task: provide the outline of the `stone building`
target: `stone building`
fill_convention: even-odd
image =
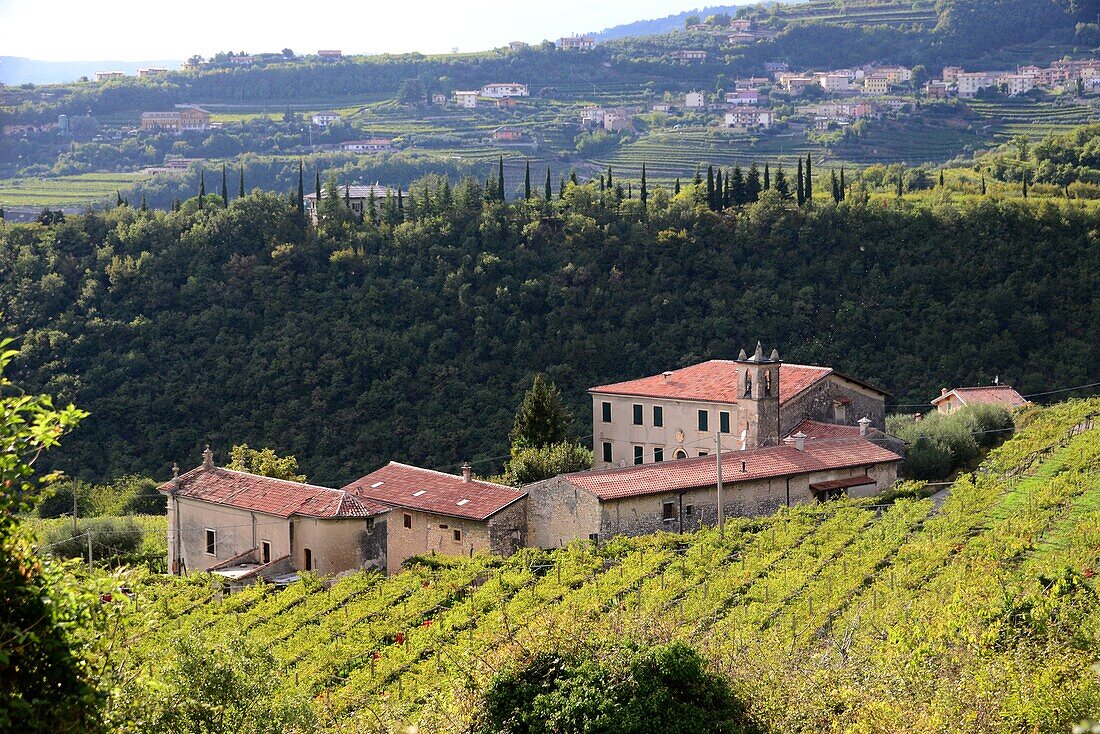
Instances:
[[[396,572],[409,557],[432,552],[447,555],[463,555],[483,551],[506,556],[527,545],[528,528],[525,492],[510,487],[473,479],[468,464],[460,476],[393,462],[347,485],[343,490],[355,496],[395,508],[388,518],[387,545],[387,571]]]
[[[198,571],[218,572],[239,583],[301,570],[330,574],[358,568],[386,567],[386,516],[391,508],[345,491],[262,476],[216,467],[208,447],[200,466],[161,485],[158,489],[168,496],[168,559],[170,572],[180,574]]]
[[[868,418],[871,428],[885,429],[885,391],[826,367],[782,363],[776,350],[766,357],[760,343],[751,357],[743,349],[737,360],[713,360],[657,375],[596,387],[589,390],[593,403],[594,468],[642,464],[707,455],[716,450],[715,435],[722,433],[725,450],[775,446],[804,419],[853,426],[862,418]]]
[[[659,531],[688,532],[705,525],[715,525],[718,518],[717,455],[684,460],[566,474],[526,486],[528,497],[528,543],[538,547],[555,547],[577,539],[603,540],[619,535],[641,535]],[[895,483],[901,456],[869,440],[866,421],[852,434],[828,435],[828,428],[812,440],[798,432],[782,445],[722,453],[723,491],[723,513],[724,517],[772,514],[780,508],[847,495],[856,497],[871,496]]]
[[[989,404],[1002,406],[1010,410],[1027,405],[1028,401],[1011,386],[1007,385],[989,385],[976,387],[963,387],[950,390],[943,388],[940,396],[932,400],[931,404],[935,406],[938,412],[948,414],[964,406],[974,404]]]

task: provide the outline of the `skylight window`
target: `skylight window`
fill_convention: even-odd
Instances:
[[[419,490],[415,492],[414,492],[412,496],[414,497],[418,497],[426,493],[426,490]]]
[[[465,498],[460,500],[457,503],[458,506],[462,506],[468,503],[469,503],[470,500]]]
[[[382,481],[378,481],[370,485],[371,488],[377,488],[383,485],[385,483]]]

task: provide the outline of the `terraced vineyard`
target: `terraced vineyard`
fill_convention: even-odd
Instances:
[[[998,142],[1002,142],[1022,133],[1036,140],[1052,133],[1063,133],[1074,127],[1095,122],[1100,118],[1100,113],[1094,105],[1080,104],[1070,100],[1055,102],[1022,98],[1012,98],[992,101],[978,100],[967,100],[966,105],[982,122],[974,124],[976,128],[980,127],[984,136],[990,136]]]
[[[822,22],[863,26],[886,25],[931,28],[939,21],[932,2],[860,2],[829,0],[812,0],[804,3],[778,6],[770,12],[772,16],[787,22]]]
[[[280,592],[261,585],[227,598],[202,574],[176,581],[147,575],[135,583],[136,597],[123,617],[130,667],[157,675],[180,637],[229,648],[243,640],[270,651],[282,673],[269,682],[272,695],[312,701],[326,731],[393,731],[412,721],[423,731],[465,731],[476,716],[480,692],[496,671],[539,650],[570,649],[624,636],[646,643],[680,640],[693,644],[749,700],[753,714],[773,731],[812,731],[849,726],[861,731],[1066,731],[1100,696],[1090,665],[1097,658],[1093,640],[1072,645],[1054,632],[1070,617],[1090,630],[1100,618],[1090,579],[1100,554],[1100,398],[1045,408],[1018,436],[993,452],[977,473],[961,477],[938,512],[930,500],[905,499],[884,507],[856,501],[800,507],[767,518],[730,520],[723,538],[716,530],[615,540],[598,548],[582,542],[557,551],[524,551],[511,558],[428,559],[391,578],[358,573],[328,586],[311,577]]]
[[[99,203],[115,197],[117,190],[125,190],[137,182],[149,178],[149,174],[135,173],[93,173],[42,179],[11,179],[0,182],[0,204],[7,206],[76,206]]]

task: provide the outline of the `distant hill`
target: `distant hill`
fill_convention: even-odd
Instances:
[[[689,10],[662,18],[636,21],[607,28],[599,32],[584,34],[592,36],[599,41],[604,41],[633,36],[639,36],[661,34],[684,29],[684,22],[687,17],[695,15],[703,19],[710,15],[721,13],[735,15],[739,8],[758,4],[749,2],[745,2],[738,5],[728,5],[708,7],[700,9]],[[770,5],[775,4],[769,2],[764,5]]]
[[[47,84],[73,82],[84,76],[92,78],[96,71],[122,71],[129,75],[136,74],[137,68],[156,67],[178,69],[183,62],[179,60],[113,61],[46,61],[10,56],[0,56],[0,84],[17,85],[26,83]]]

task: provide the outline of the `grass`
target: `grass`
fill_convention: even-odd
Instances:
[[[6,206],[74,206],[99,203],[114,197],[116,191],[125,189],[140,181],[152,178],[149,174],[138,172],[125,173],[92,173],[44,179],[12,179],[0,180],[0,203]]]

